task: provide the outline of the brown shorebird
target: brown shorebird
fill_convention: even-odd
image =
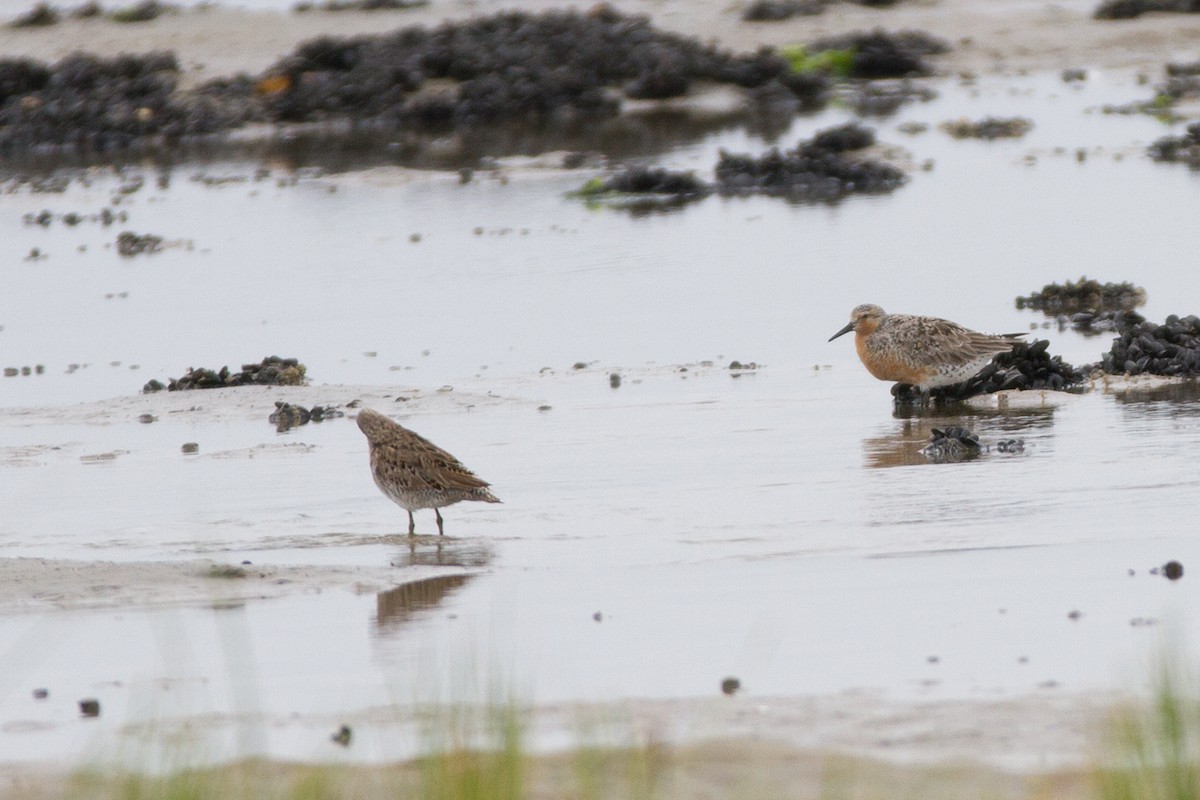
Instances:
[[[410,536],[415,533],[414,510],[434,508],[439,535],[443,535],[443,520],[439,509],[464,500],[470,500],[494,503],[502,502],[488,489],[489,484],[478,477],[449,453],[380,413],[370,409],[363,409],[357,416],[358,426],[366,436],[370,447],[370,464],[375,483],[384,494],[408,512]]]
[[[990,335],[970,330],[948,320],[933,317],[886,313],[878,305],[864,304],[852,309],[850,322],[831,337],[829,342],[851,331],[855,332],[856,350],[862,362],[873,376],[880,379],[912,385],[927,393],[929,389],[955,384],[972,378],[997,355],[1011,351],[1023,334]]]

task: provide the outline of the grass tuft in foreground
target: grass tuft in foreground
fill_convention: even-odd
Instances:
[[[1200,708],[1178,669],[1165,663],[1161,668],[1153,702],[1147,707],[1127,709],[1115,715],[1110,746],[1111,751],[1104,767],[1097,769],[1094,777],[1099,800],[1193,800],[1200,797],[1200,775],[1197,765],[1200,760]]]

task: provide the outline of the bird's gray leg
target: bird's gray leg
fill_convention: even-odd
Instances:
[[[409,535],[411,536],[415,534],[415,523],[413,515],[411,510],[408,510],[409,524]]]
[[[440,510],[435,507],[435,512],[439,534],[440,535],[444,535],[443,526],[443,519],[440,514]]]

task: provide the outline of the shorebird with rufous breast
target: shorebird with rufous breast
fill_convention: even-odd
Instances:
[[[857,354],[869,372],[878,379],[912,385],[927,394],[929,389],[956,384],[974,377],[997,355],[1011,351],[1024,334],[985,334],[968,329],[954,322],[934,317],[903,314],[887,314],[879,305],[863,304],[852,309],[850,322],[828,340],[831,341],[854,330]]]

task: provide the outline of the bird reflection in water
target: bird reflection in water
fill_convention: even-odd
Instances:
[[[473,578],[474,574],[454,574],[434,577],[407,583],[376,595],[376,624],[381,627],[390,627],[402,624],[418,612],[434,608],[444,601],[446,597],[464,585]]]

